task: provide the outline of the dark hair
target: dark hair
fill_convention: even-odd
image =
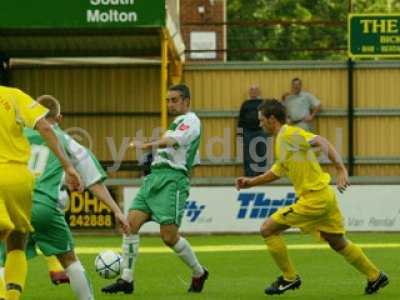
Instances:
[[[274,99],[267,99],[265,100],[259,105],[258,110],[268,119],[271,115],[275,117],[281,124],[285,124],[286,122],[286,109],[282,103],[276,99],[272,98]]]
[[[56,118],[60,113],[60,104],[58,100],[54,97],[50,95],[41,95],[41,96],[37,98],[37,102],[49,110],[47,114],[46,113],[46,118]]]
[[[169,88],[169,91],[176,91],[180,92],[181,95],[183,99],[184,99],[188,98],[190,101],[191,95],[190,90],[188,86],[184,84],[177,84],[179,85],[174,85]]]
[[[300,78],[298,77],[296,77],[292,79],[292,83],[296,81],[299,81],[301,83],[302,82]]]

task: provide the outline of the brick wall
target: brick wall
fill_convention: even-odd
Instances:
[[[224,4],[225,0],[180,0],[180,11],[181,33],[187,50],[191,50],[190,43],[190,33],[194,31],[209,32],[209,31],[216,32],[216,41],[217,49],[223,49],[227,46],[224,43],[225,37],[224,26],[220,25],[216,26],[208,25],[186,25],[192,23],[200,23],[202,24],[219,22],[220,23],[224,22]],[[225,56],[223,52],[217,52],[217,58],[214,60],[223,60]],[[187,61],[205,61],[197,59],[191,60],[190,53],[186,52],[186,57]],[[200,14],[198,8],[202,6],[204,9],[204,13]]]

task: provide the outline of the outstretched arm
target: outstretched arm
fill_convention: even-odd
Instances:
[[[111,208],[111,209],[114,213],[116,217],[120,222],[124,233],[128,234],[129,232],[129,224],[122,212],[121,210],[115,202],[108,190],[102,183],[97,183],[89,187],[90,191],[101,201]]]
[[[268,170],[268,171],[256,177],[251,178],[249,177],[240,177],[235,180],[235,185],[237,190],[249,188],[251,187],[260,185],[275,181],[276,180],[280,178],[276,175],[270,170]]]
[[[115,216],[120,222],[124,233],[129,233],[129,224],[118,205],[117,205],[106,187],[102,182],[108,177],[100,165],[100,164],[92,152],[84,147],[65,133],[64,137],[68,143],[67,150],[71,157],[71,159],[80,175],[84,184],[97,198],[108,206],[114,212]]]
[[[145,150],[150,150],[153,148],[163,148],[172,146],[176,144],[177,142],[176,140],[170,137],[164,137],[160,139],[152,142],[147,143],[143,143],[136,141],[130,143],[130,147],[137,148]]]

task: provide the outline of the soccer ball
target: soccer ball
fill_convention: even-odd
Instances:
[[[116,277],[120,274],[121,270],[122,260],[122,256],[115,252],[110,250],[106,250],[98,254],[95,260],[95,264],[96,272],[103,278],[108,279],[112,279]]]

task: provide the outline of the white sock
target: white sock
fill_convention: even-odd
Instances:
[[[76,295],[79,300],[94,300],[94,297],[91,284],[86,274],[85,270],[80,262],[81,261],[76,261],[67,268],[65,270],[69,277],[70,281],[70,285],[72,289]]]
[[[204,274],[204,270],[193,251],[191,246],[187,240],[182,237],[180,237],[178,241],[173,247],[173,249],[185,264],[189,266],[192,269],[193,273],[193,277],[199,277],[203,275]]]
[[[132,282],[133,278],[134,270],[138,254],[139,242],[140,242],[139,235],[137,234],[133,234],[129,235],[124,235],[123,238],[123,242],[122,247],[123,253],[122,273],[121,278],[126,281],[128,282]]]

